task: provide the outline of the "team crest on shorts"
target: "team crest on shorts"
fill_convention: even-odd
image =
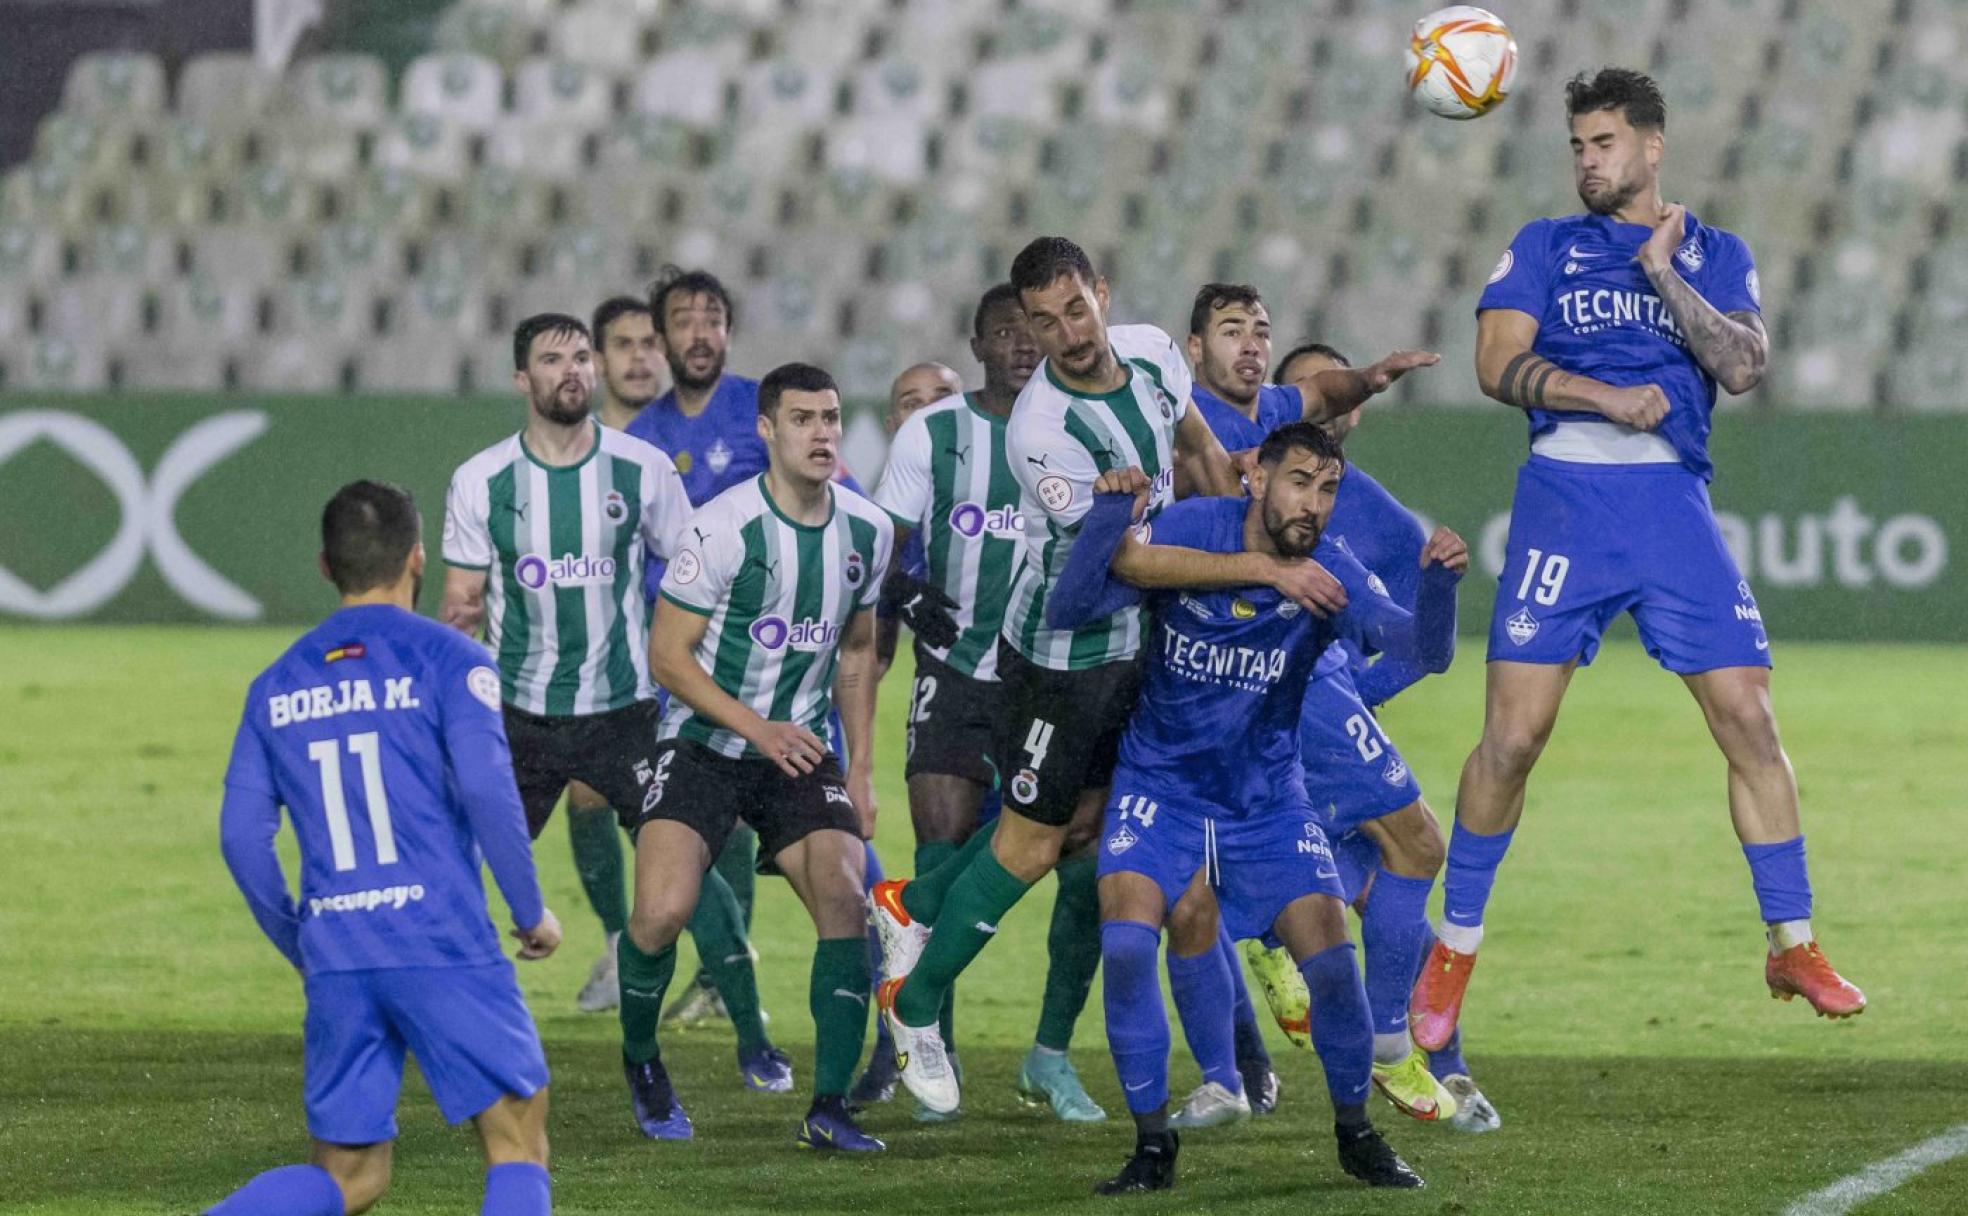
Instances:
[[[1010,788],[1013,799],[1019,803],[1028,805],[1034,802],[1038,796],[1039,786],[1037,775],[1032,769],[1026,768],[1019,771],[1013,778]]]
[[[850,588],[858,588],[861,584],[865,574],[863,559],[859,551],[850,551],[845,560],[843,570],[843,578]]]
[[[617,525],[621,524],[628,518],[628,510],[625,499],[619,491],[612,490],[604,497],[603,513],[610,523]]]
[[[1107,847],[1110,854],[1118,855],[1126,851],[1139,841],[1124,823],[1108,840]]]
[[[1404,760],[1397,758],[1392,760],[1383,772],[1383,779],[1391,786],[1400,787],[1407,779],[1410,771]]]
[[[1540,624],[1538,620],[1529,613],[1527,608],[1520,607],[1517,612],[1505,620],[1506,633],[1514,644],[1521,646],[1528,644],[1536,635]]]

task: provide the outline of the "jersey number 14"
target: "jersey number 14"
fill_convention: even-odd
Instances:
[[[341,741],[326,738],[309,743],[308,755],[318,768],[335,869],[343,872],[356,868],[355,850],[342,778]],[[370,731],[351,735],[345,740],[348,751],[360,760],[364,797],[379,866],[397,863],[398,858],[382,775],[378,732]]]

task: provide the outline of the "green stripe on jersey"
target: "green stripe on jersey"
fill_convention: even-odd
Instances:
[[[940,658],[957,670],[983,680],[996,680],[996,643],[1002,627],[1021,541],[1018,527],[1020,490],[1010,470],[1005,442],[1006,420],[977,407],[966,394],[958,404],[930,412],[925,418],[931,441],[929,515],[917,525],[925,530],[925,555],[929,580],[957,602],[958,638]]]
[[[587,590],[578,586],[556,586],[552,592],[558,661],[545,687],[545,714],[552,716],[572,715],[581,685],[580,665],[587,656]],[[549,551],[555,555],[585,554],[582,540],[584,507],[580,471],[555,470],[547,474]]]
[[[488,581],[487,636],[497,655],[502,687],[502,699],[507,703],[517,703],[519,675],[533,644],[533,615],[528,611],[525,587],[520,586],[512,562],[503,558],[517,550],[516,527],[525,506],[520,468],[510,464],[493,475],[488,484],[489,528],[498,570]]]

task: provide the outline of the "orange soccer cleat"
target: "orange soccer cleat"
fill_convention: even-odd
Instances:
[[[1816,941],[1812,940],[1766,956],[1765,978],[1773,999],[1788,1001],[1799,994],[1810,1003],[1818,1015],[1834,1019],[1855,1016],[1864,1012],[1867,1001],[1862,991],[1839,975],[1825,957]]]
[[[1409,1027],[1413,1043],[1427,1051],[1437,1051],[1446,1047],[1454,1033],[1476,955],[1456,952],[1438,940],[1431,949],[1411,997]]]

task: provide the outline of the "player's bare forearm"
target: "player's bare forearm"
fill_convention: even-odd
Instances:
[[[485,572],[449,566],[446,572],[446,579],[439,610],[439,619],[443,624],[458,629],[470,636],[477,636],[484,621],[485,611],[484,593],[487,576]]]
[[[1539,325],[1538,319],[1514,310],[1495,309],[1479,312],[1476,369],[1479,386],[1488,397],[1518,408],[1564,410],[1604,413],[1603,404],[1613,387],[1591,378],[1569,373],[1532,351]]]
[[[1385,390],[1409,371],[1439,363],[1439,356],[1429,352],[1398,349],[1372,364],[1359,368],[1329,368],[1318,371],[1300,383],[1306,421],[1322,423],[1351,412],[1373,396]]]
[[[1205,590],[1268,585],[1272,562],[1265,555],[1249,552],[1217,553],[1178,546],[1142,543],[1131,536],[1124,537],[1112,560],[1111,569],[1116,578],[1142,590]]]
[[[900,621],[893,617],[877,617],[875,675],[877,684],[887,676],[899,647]]]
[[[694,711],[751,741],[765,728],[766,720],[725,691],[696,660],[693,651],[708,628],[709,618],[665,602],[660,603],[650,634],[649,670],[652,679]]]
[[[1726,390],[1732,394],[1749,392],[1761,382],[1767,365],[1769,341],[1761,316],[1751,310],[1722,314],[1702,296],[1669,264],[1644,267],[1652,285],[1668,308],[1698,362]]]
[[[1190,494],[1236,497],[1244,493],[1238,469],[1198,410],[1191,408],[1177,424],[1175,443],[1177,458],[1177,493],[1180,497],[1185,489]]]
[[[872,773],[874,719],[878,678],[875,615],[871,608],[857,613],[843,633],[834,690],[835,704],[840,714],[849,770],[853,773]]]

